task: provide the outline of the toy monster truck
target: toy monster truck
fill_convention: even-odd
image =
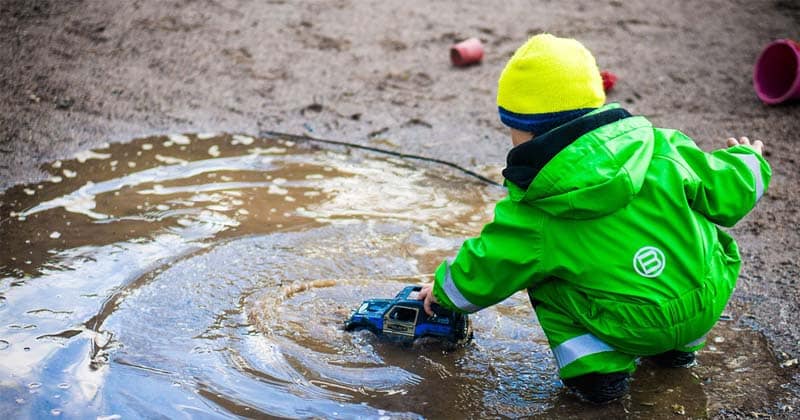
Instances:
[[[345,323],[345,330],[350,331],[362,329],[367,329],[380,336],[403,342],[410,343],[416,338],[427,337],[437,337],[454,346],[458,346],[468,343],[472,338],[471,324],[467,315],[447,310],[436,304],[433,305],[434,315],[430,317],[425,313],[422,300],[417,300],[416,295],[421,291],[421,286],[408,286],[403,289],[392,299],[373,299],[365,300],[351,315]]]

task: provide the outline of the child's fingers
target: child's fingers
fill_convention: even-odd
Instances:
[[[433,316],[434,313],[432,309],[432,299],[429,297],[427,295],[423,303],[424,310],[428,316]]]
[[[763,142],[759,140],[756,140],[751,143],[750,139],[746,136],[742,136],[737,139],[733,137],[726,138],[726,142],[728,147],[732,147],[738,145],[745,145],[750,146],[756,150],[760,155],[763,150]]]
[[[423,300],[423,308],[427,315],[432,316],[433,314],[432,305],[433,301],[432,286],[428,285],[423,286],[417,296],[417,300]]]

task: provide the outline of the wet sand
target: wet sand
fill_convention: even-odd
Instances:
[[[495,113],[494,84],[505,60],[528,35],[542,31],[577,37],[594,51],[601,68],[613,71],[620,79],[608,99],[651,118],[656,124],[685,131],[707,150],[720,146],[727,135],[744,135],[765,140],[774,172],[773,185],[756,210],[732,230],[739,242],[745,261],[739,286],[729,308],[733,326],[753,332],[752,342],[772,353],[776,384],[755,376],[736,393],[725,387],[725,371],[709,372],[710,415],[726,417],[766,413],[780,417],[799,411],[800,368],[791,362],[800,356],[800,295],[797,291],[800,206],[797,133],[800,128],[800,104],[767,108],[756,99],[750,80],[753,60],[771,38],[800,38],[800,6],[791,1],[608,2],[505,2],[503,8],[481,3],[369,2],[243,2],[227,1],[181,2],[23,1],[5,0],[0,7],[0,189],[46,179],[40,166],[110,142],[126,142],[146,135],[180,132],[229,132],[256,135],[265,130],[314,135],[449,160],[494,177],[506,158],[507,140]],[[487,52],[482,65],[456,70],[449,65],[448,46],[472,35],[483,39]],[[732,361],[728,369],[744,369]]]

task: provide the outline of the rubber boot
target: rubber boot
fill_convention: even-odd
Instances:
[[[673,368],[686,367],[692,367],[695,363],[695,352],[685,352],[674,350],[673,350],[650,357],[655,363],[663,367]]]
[[[629,390],[629,374],[625,372],[617,372],[605,374],[591,373],[567,379],[563,379],[564,384],[569,388],[578,394],[579,397],[589,402],[596,404],[604,404],[620,398],[627,394]]]

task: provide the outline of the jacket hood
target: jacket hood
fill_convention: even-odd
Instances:
[[[652,124],[643,117],[633,116],[615,104],[609,104],[515,147],[508,154],[506,167],[503,172],[511,200],[530,204],[558,217],[577,219],[589,219],[609,214],[627,205],[640,190],[653,155],[654,140]]]

